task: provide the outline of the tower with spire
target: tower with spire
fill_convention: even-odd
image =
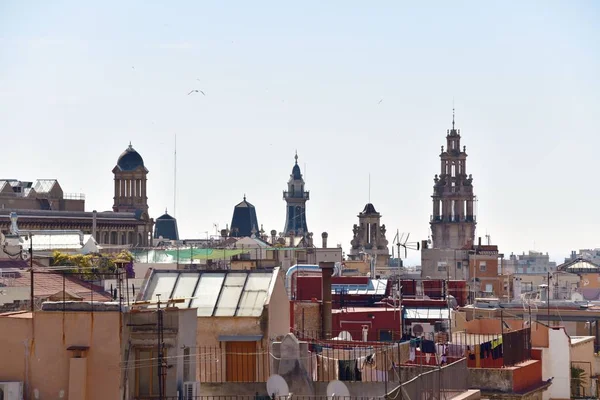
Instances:
[[[308,232],[306,220],[306,203],[309,199],[309,191],[305,191],[305,184],[298,162],[298,155],[296,151],[295,158],[295,162],[288,183],[287,191],[283,191],[283,198],[286,202],[286,218],[285,227],[283,232],[285,236],[291,236],[300,237],[305,236]]]
[[[455,129],[455,117],[453,109],[452,129],[448,130],[446,138],[447,142],[445,150],[442,145],[440,157],[441,163],[440,174],[434,177],[433,206],[433,213],[430,221],[432,237],[432,247],[440,249],[461,249],[466,245],[474,243],[476,220],[474,208],[475,197],[473,191],[472,176],[467,174],[466,162],[467,158],[466,146],[461,147],[461,141],[460,130]]]

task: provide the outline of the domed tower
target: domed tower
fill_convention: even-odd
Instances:
[[[133,212],[140,211],[146,214],[148,213],[147,193],[146,188],[148,170],[144,167],[144,162],[140,154],[134,149],[130,143],[128,148],[121,154],[113,171],[115,187],[114,190],[114,200],[113,211],[118,212]]]
[[[288,183],[288,190],[283,192],[283,199],[287,202],[286,220],[285,227],[283,232],[286,237],[292,235],[297,237],[302,236],[308,233],[306,218],[306,203],[309,199],[309,191],[304,190],[305,183],[302,176],[300,168],[297,161],[298,157],[296,152],[295,161]]]

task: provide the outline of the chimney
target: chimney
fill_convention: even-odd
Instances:
[[[481,237],[478,237],[478,247],[481,247]]]
[[[322,236],[322,246],[324,249],[327,248],[327,242],[328,234],[327,232],[323,232],[321,236]]]
[[[335,262],[321,262],[319,264],[322,271],[322,297],[323,301],[322,312],[322,339],[331,339],[332,333],[332,303],[331,280],[334,270]]]
[[[276,244],[276,239],[277,231],[275,230],[271,230],[270,235],[271,233],[271,244],[274,245]]]
[[[95,210],[93,210],[93,214],[92,229],[92,236],[94,239],[94,240],[98,241],[96,236],[97,232],[97,211]]]

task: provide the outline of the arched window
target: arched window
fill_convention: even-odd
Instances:
[[[142,246],[143,244],[143,237],[141,233],[138,233],[138,240],[137,244],[138,246]]]
[[[126,235],[125,233],[121,233],[121,243],[119,244],[124,245],[126,244]]]
[[[111,232],[110,244],[118,244],[117,239],[117,232],[113,232],[115,231]]]
[[[134,245],[134,233],[129,231],[128,236],[127,244]]]

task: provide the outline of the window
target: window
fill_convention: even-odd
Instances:
[[[388,342],[393,341],[393,335],[392,331],[388,330],[379,330],[379,341]]]
[[[146,396],[159,396],[158,367],[158,350],[149,348],[147,349],[141,348],[143,349],[136,349],[135,389],[135,393],[137,397]],[[166,358],[166,351],[164,351],[164,355]]]
[[[445,262],[438,262],[438,271],[446,271],[446,269],[447,267]]]
[[[456,264],[457,269],[462,269],[462,262],[458,261]]]
[[[485,272],[486,270],[486,263],[485,261],[481,261],[479,265],[480,271]]]
[[[486,284],[486,288],[485,292],[488,293],[493,293],[493,285],[491,284]]]

